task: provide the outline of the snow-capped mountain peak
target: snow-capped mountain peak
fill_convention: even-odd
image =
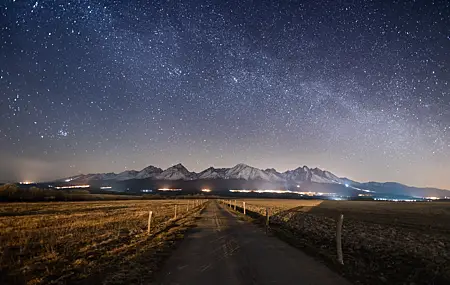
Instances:
[[[281,175],[287,180],[301,183],[302,182],[330,183],[334,183],[343,184],[343,180],[331,173],[332,172],[322,170],[318,168],[311,169],[306,166],[305,166],[294,169],[296,170],[288,170]]]
[[[128,171],[124,171],[118,174],[113,178],[116,180],[122,181],[125,180],[134,179],[139,172],[135,170],[126,170]]]
[[[221,168],[215,169],[217,168],[212,167],[210,167],[206,169],[198,174],[197,177],[199,179],[224,179],[225,177],[225,173],[227,169]]]
[[[246,165],[246,164],[241,163],[227,170],[225,174],[227,179],[235,179],[256,180],[277,181],[282,179],[272,173],[268,173],[263,170]]]
[[[195,174],[190,172],[180,163],[179,163],[168,168],[155,177],[158,179],[165,180],[189,180],[194,179],[196,175]]]
[[[135,178],[138,179],[153,178],[162,173],[163,171],[162,169],[151,165],[147,167],[146,167],[139,172],[136,176]]]

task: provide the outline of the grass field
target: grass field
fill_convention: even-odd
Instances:
[[[238,205],[242,205],[242,201],[246,201],[247,211],[264,215],[267,206],[272,216],[270,221],[274,232],[285,238],[290,242],[327,261],[358,284],[450,284],[450,203],[444,202],[398,203],[393,202],[349,201],[288,200],[264,199],[243,199],[238,201]],[[337,266],[335,238],[336,218],[340,214],[344,214],[343,238],[344,266]]]
[[[138,283],[148,280],[165,251],[176,240],[182,237],[183,232],[193,223],[193,213],[198,212],[201,206],[194,208],[194,200],[158,200],[154,201],[122,201],[31,203],[3,203],[0,208],[0,284],[65,284],[69,283],[86,284],[119,284]],[[149,211],[154,211],[150,235],[147,234],[147,227]],[[178,219],[174,221],[175,204],[177,205]]]

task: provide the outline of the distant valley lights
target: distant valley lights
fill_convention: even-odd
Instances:
[[[89,185],[73,185],[69,186],[56,186],[55,189],[75,189],[84,188],[88,188],[91,186]]]
[[[182,189],[176,188],[162,188],[158,189],[158,191],[182,191]]]
[[[257,193],[261,194],[266,193],[285,194],[286,193],[302,195],[309,196],[332,196],[336,195],[336,193],[332,193],[314,192],[303,192],[287,190],[274,190],[270,189],[258,190],[250,190],[246,189],[238,190],[233,189],[228,191],[235,193]]]

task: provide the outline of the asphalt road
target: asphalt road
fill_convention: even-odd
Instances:
[[[232,284],[324,284],[342,285],[351,284],[343,278],[309,256],[274,237],[265,235],[264,231],[252,224],[238,219],[226,210],[222,208],[215,202],[210,202],[198,221],[197,225],[186,237],[165,264],[162,269],[154,284],[172,285],[177,284],[213,285]]]

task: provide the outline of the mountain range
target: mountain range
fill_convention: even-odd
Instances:
[[[146,187],[159,187],[163,185],[183,188],[196,188],[206,184],[222,190],[229,189],[282,189],[300,191],[307,191],[344,194],[357,196],[368,192],[383,196],[388,196],[443,197],[450,196],[450,191],[433,188],[420,188],[408,186],[399,183],[391,182],[382,183],[376,182],[362,183],[345,178],[339,177],[328,171],[317,168],[310,168],[305,166],[283,172],[279,172],[272,168],[263,170],[242,163],[230,168],[218,168],[210,167],[198,173],[190,171],[180,163],[163,170],[154,166],[149,166],[139,171],[129,170],[119,173],[105,173],[83,174],[58,180],[53,182],[65,182],[73,184],[110,185],[128,190],[133,189],[137,191]]]
[[[110,180],[121,181],[135,179],[175,180],[219,179],[232,179],[255,180],[261,180],[271,182],[295,182],[302,183],[306,182],[329,183],[345,184],[348,179],[344,178],[340,178],[328,171],[325,171],[318,168],[308,168],[307,166],[299,167],[294,170],[289,170],[285,172],[277,172],[274,168],[269,168],[265,170],[260,169],[241,163],[231,168],[218,168],[210,167],[198,173],[190,171],[180,163],[172,166],[164,170],[160,168],[152,166],[148,166],[140,171],[132,170],[125,171],[118,174],[114,173],[106,173],[84,174],[57,180],[58,181],[74,182],[76,183],[81,182],[86,183],[95,180]]]

